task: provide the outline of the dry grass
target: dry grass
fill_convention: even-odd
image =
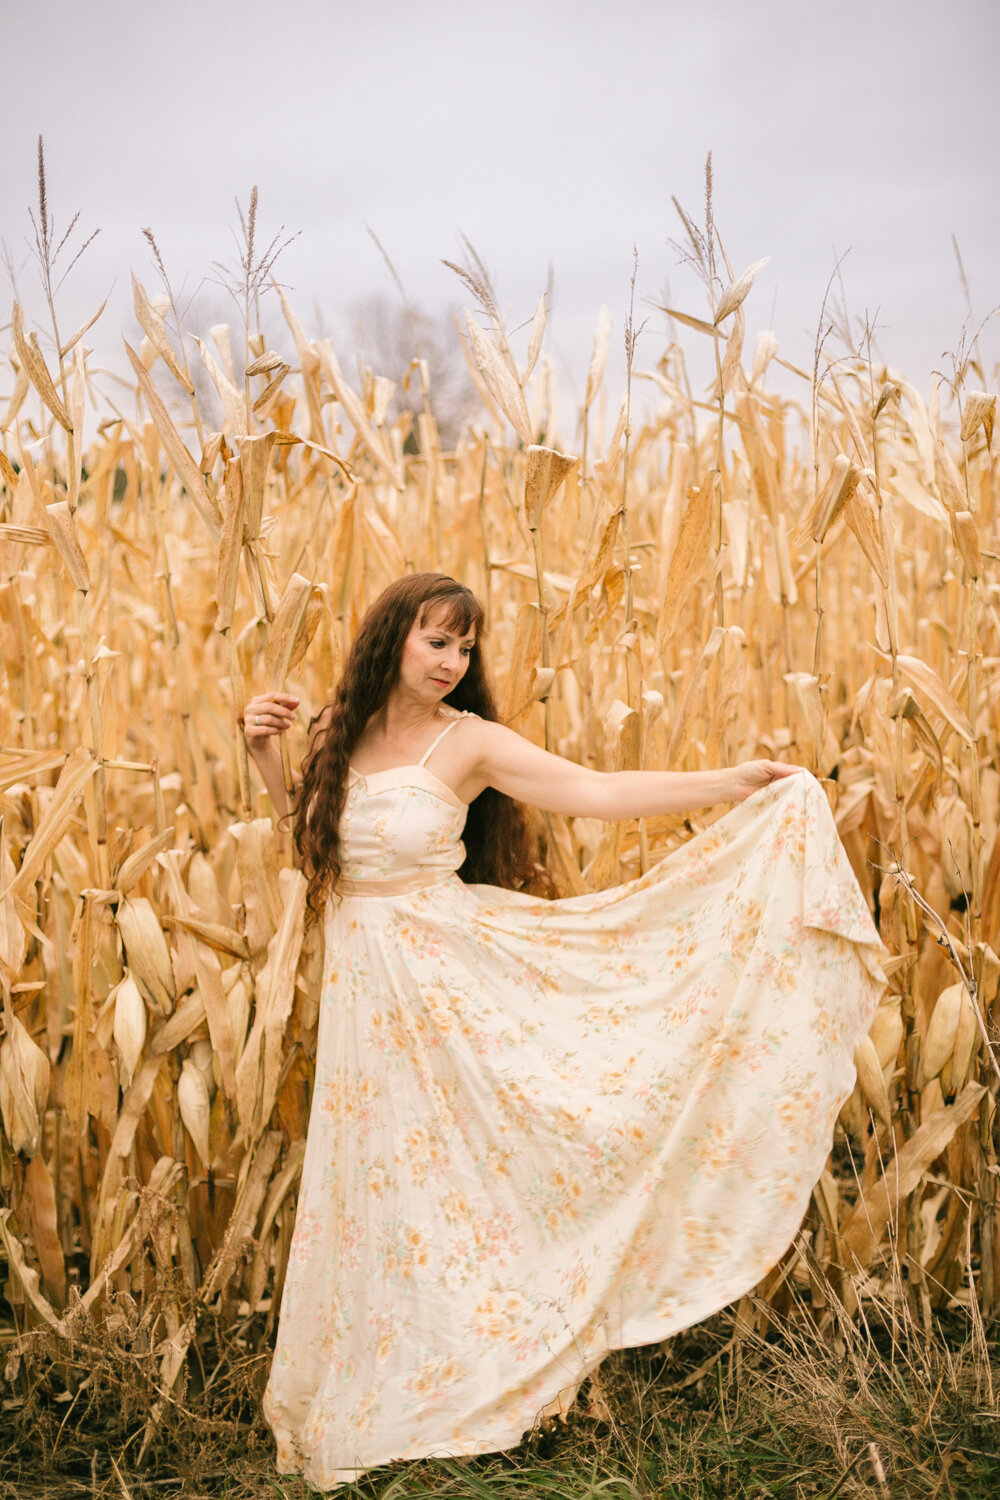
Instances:
[[[476,267],[468,282],[488,311],[469,318],[466,349],[484,411],[449,453],[441,450],[431,404],[390,422],[391,383],[369,373],[355,392],[328,342],[309,339],[282,298],[297,370],[250,332],[261,287],[246,292],[242,352],[217,328],[213,345],[176,337],[167,306],[136,287],[135,392],[83,442],[91,385],[82,340],[45,355],[17,311],[3,403],[0,508],[0,957],[4,1026],[0,1055],[0,1163],[7,1415],[35,1413],[40,1389],[72,1410],[128,1379],[132,1458],[155,1454],[206,1391],[226,1390],[235,1422],[251,1417],[287,1259],[308,1109],[321,954],[303,935],[303,878],[249,771],[239,712],[254,688],[288,686],[313,708],[326,700],[360,613],[387,581],[411,568],[457,574],[486,599],[506,718],[527,735],[589,765],[695,768],[763,753],[801,761],[823,778],[844,844],[893,958],[890,993],[858,1058],[860,1080],[795,1247],[737,1314],[735,1351],[808,1319],[825,1339],[846,1341],[850,1320],[892,1328],[904,1317],[931,1342],[937,1317],[959,1318],[982,1353],[1000,1301],[1000,1228],[995,1120],[1000,918],[997,467],[991,448],[995,401],[975,353],[927,394],[861,358],[818,360],[797,404],[768,391],[776,348],[766,333],[744,358],[744,302],[755,271],[709,283],[708,314],[688,319],[684,337],[713,341],[717,381],[707,400],[690,396],[681,346],[672,342],[649,375],[660,389],[656,416],[639,426],[601,396],[608,327],[599,328],[577,434],[555,432],[541,307],[522,362]],[[548,860],[563,891],[594,889],[631,876],[687,837],[696,818],[609,827],[547,818]],[[191,358],[203,363],[225,420],[218,432],[195,394]],[[305,712],[285,768],[302,752]]]
[[[598,1500],[689,1500],[725,1496],[772,1500],[886,1494],[911,1500],[983,1500],[1000,1480],[1000,1447],[984,1349],[955,1340],[956,1327],[936,1326],[931,1335],[897,1318],[894,1333],[864,1331],[845,1318],[840,1337],[828,1341],[807,1318],[770,1342],[753,1334],[737,1339],[733,1314],[723,1314],[663,1345],[612,1355],[602,1368],[599,1388],[588,1386],[565,1424],[556,1423],[511,1452],[477,1459],[392,1465],[343,1490],[361,1500]],[[120,1325],[104,1355],[81,1351],[76,1363],[82,1382],[75,1400],[52,1400],[56,1382],[36,1368],[25,1406],[0,1426],[0,1500],[66,1500],[73,1495],[151,1500],[155,1497],[226,1497],[230,1500],[304,1500],[314,1492],[302,1480],[275,1475],[272,1440],[258,1409],[268,1363],[266,1348],[234,1358],[233,1331],[213,1330],[223,1357],[212,1384],[171,1408],[141,1468],[135,1461],[143,1430],[141,1408],[152,1396]]]

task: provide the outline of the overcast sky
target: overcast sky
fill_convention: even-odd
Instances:
[[[807,362],[824,288],[839,254],[850,311],[878,315],[880,349],[921,387],[960,337],[966,313],[951,236],[958,238],[979,319],[1000,301],[1000,197],[997,166],[1000,5],[988,0],[841,0],[823,7],[805,0],[613,0],[378,0],[242,0],[33,0],[1,0],[3,61],[0,233],[13,255],[23,296],[38,316],[37,272],[26,258],[39,132],[45,138],[50,204],[61,228],[78,207],[82,231],[102,230],[59,294],[63,328],[81,322],[119,278],[110,307],[87,341],[106,359],[130,327],[130,267],[154,290],[156,279],[140,227],[153,226],[173,281],[192,291],[233,248],[234,202],[259,184],[261,231],[302,231],[279,263],[303,322],[343,330],[353,300],[394,289],[365,226],[370,225],[390,253],[411,297],[433,310],[462,302],[462,289],[440,259],[457,257],[464,232],[488,264],[515,323],[529,317],[553,269],[552,356],[566,382],[583,380],[595,318],[603,302],[612,309],[619,344],[634,242],[639,251],[639,298],[658,299],[668,279],[675,304],[703,313],[703,291],[666,243],[680,230],[671,195],[701,218],[705,153],[713,151],[716,218],[735,267],[771,255],[747,305],[749,335],[772,326],[788,358]],[[652,320],[639,347],[639,364],[652,364],[662,348],[662,323]]]

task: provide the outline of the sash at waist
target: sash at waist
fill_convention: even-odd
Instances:
[[[430,888],[451,879],[455,872],[451,870],[436,870],[430,869],[407,876],[385,879],[372,878],[358,881],[342,878],[336,884],[336,895],[358,897],[389,897],[409,894]]]

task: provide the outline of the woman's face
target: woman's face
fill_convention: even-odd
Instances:
[[[446,601],[429,608],[421,622],[419,616],[411,628],[404,644],[399,673],[399,687],[425,701],[438,702],[452,691],[465,674],[476,638],[474,629],[463,635],[458,635],[443,625],[449,619],[450,607]]]

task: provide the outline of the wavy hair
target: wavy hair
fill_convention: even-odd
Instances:
[[[302,767],[302,782],[295,812],[294,839],[308,879],[307,905],[314,921],[341,875],[339,827],[347,795],[349,764],[355,747],[372,715],[384,704],[399,675],[404,643],[414,623],[422,624],[429,610],[440,603],[449,607],[442,627],[463,635],[475,629],[476,638],[464,676],[443,702],[454,708],[472,711],[485,720],[499,719],[481,648],[485,613],[470,589],[443,574],[421,573],[399,579],[387,587],[365,613],[332,700],[310,721],[310,733],[320,723]],[[486,788],[470,805],[463,835],[467,856],[458,873],[462,881],[523,889],[540,875],[539,852],[523,806],[492,788]]]

